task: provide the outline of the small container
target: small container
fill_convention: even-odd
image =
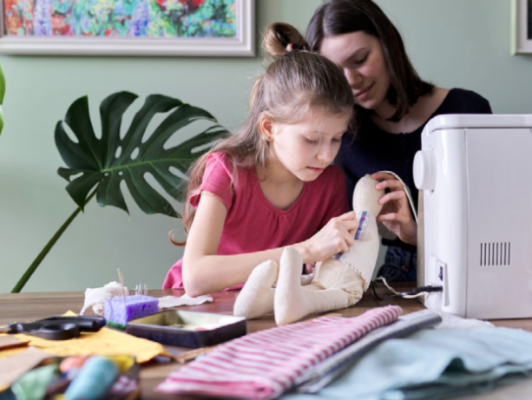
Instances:
[[[247,331],[245,318],[236,316],[192,311],[172,310],[167,310],[162,312],[130,321],[126,326],[126,332],[132,335],[148,339],[159,343],[176,346],[191,348],[196,348],[214,345],[245,335]]]

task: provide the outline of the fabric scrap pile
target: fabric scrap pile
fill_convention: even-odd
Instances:
[[[532,333],[514,328],[487,328],[461,329],[436,329],[422,330],[412,334],[405,338],[387,340],[349,366],[348,370],[338,379],[312,396],[305,394],[292,394],[283,396],[283,399],[297,400],[312,399],[334,399],[389,400],[440,399],[453,398],[490,391],[497,387],[520,381],[532,374]],[[307,393],[315,392],[310,389]]]

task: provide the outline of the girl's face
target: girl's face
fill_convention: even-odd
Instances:
[[[344,115],[333,115],[324,109],[317,109],[311,111],[306,119],[300,123],[286,124],[262,120],[261,125],[270,143],[272,161],[282,167],[300,180],[306,182],[315,180],[333,161],[339,150],[342,137],[347,130],[348,124],[351,116],[349,112]]]
[[[320,53],[341,67],[352,89],[355,103],[368,110],[374,110],[384,103],[390,85],[390,81],[383,54],[382,47],[378,38],[362,31],[348,33],[324,38],[320,48]]]

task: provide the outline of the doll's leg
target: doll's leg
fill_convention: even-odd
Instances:
[[[233,312],[235,316],[242,316],[248,319],[258,318],[269,313],[272,313],[274,309],[274,290],[271,286],[276,282],[279,268],[277,262],[270,260],[262,263],[255,267],[236,300],[234,306]]]
[[[358,299],[353,299],[353,295],[341,289],[335,289],[317,290],[316,284],[311,284],[310,287],[301,287],[300,282],[301,268],[302,262],[301,255],[295,249],[288,247],[283,252],[281,258],[279,274],[274,300],[275,318],[277,325],[281,326],[298,320],[310,314],[323,312],[345,308],[357,301],[362,295],[362,289]]]

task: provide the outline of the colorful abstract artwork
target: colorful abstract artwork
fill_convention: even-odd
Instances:
[[[13,37],[60,37],[133,38],[235,38],[237,34],[237,0],[3,0],[4,24],[4,36]]]

